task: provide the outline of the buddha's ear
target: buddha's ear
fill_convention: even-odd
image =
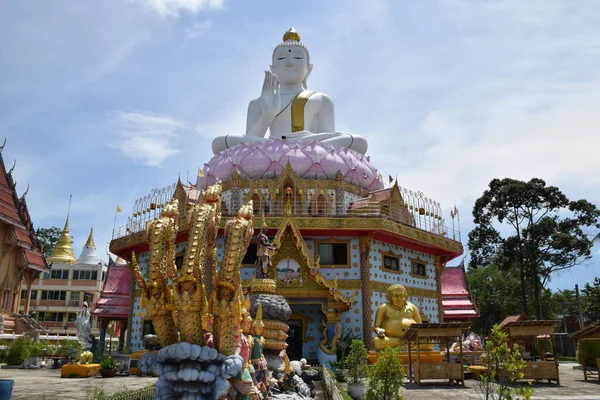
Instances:
[[[275,75],[274,68],[273,64],[272,66],[271,64],[269,67],[270,72],[274,74],[272,75]]]
[[[307,89],[307,80],[310,75],[310,74],[312,70],[313,66],[312,64],[308,64],[307,73],[303,81],[303,85],[304,89]]]

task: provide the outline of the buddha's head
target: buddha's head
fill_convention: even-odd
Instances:
[[[307,79],[312,69],[312,64],[310,64],[310,58],[308,50],[300,41],[300,36],[292,27],[283,35],[283,42],[276,46],[273,52],[271,70],[281,84],[293,84],[302,83],[305,90]]]
[[[390,286],[387,290],[387,302],[393,306],[394,308],[398,308],[403,307],[406,303],[408,296],[407,292],[404,286],[399,284],[395,284]]]

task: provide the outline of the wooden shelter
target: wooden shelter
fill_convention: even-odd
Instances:
[[[558,321],[552,320],[519,320],[505,323],[501,327],[502,331],[506,332],[510,343],[531,344],[531,356],[525,359],[527,364],[524,371],[524,375],[523,379],[531,379],[538,380],[543,379],[554,380],[560,385],[558,365],[556,354],[556,346],[554,334],[554,328]],[[552,360],[546,358],[544,352],[543,340],[551,339],[553,355]]]
[[[570,335],[570,338],[576,340],[583,342],[600,342],[600,322],[596,322]],[[584,376],[584,380],[587,381],[590,374],[591,376],[591,371],[586,367],[585,362],[582,364]],[[597,369],[597,375],[600,380],[600,357],[596,357]],[[585,358],[585,354],[581,354],[581,358]],[[584,349],[581,346],[580,350]]]
[[[446,362],[439,363],[421,362],[421,355],[420,344],[431,343],[431,341],[437,341],[449,348],[451,343],[455,341],[462,341],[462,336],[464,331],[470,329],[471,324],[466,322],[461,322],[457,323],[431,323],[411,324],[403,338],[408,341],[409,363],[409,379],[411,379],[413,369],[412,362],[411,348],[416,347],[417,355],[415,362],[414,373],[414,379],[416,384],[420,384],[422,379],[446,379],[451,383],[457,381],[464,386],[464,375],[462,362],[456,363],[450,362],[450,355],[448,351]],[[461,345],[460,354],[462,361],[462,347]]]

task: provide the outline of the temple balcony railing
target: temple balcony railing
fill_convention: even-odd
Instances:
[[[369,200],[354,202],[348,207],[337,206],[333,201],[327,202],[312,201],[302,199],[294,201],[253,201],[254,216],[257,226],[261,225],[260,217],[272,217],[291,216],[305,218],[382,218],[391,220],[398,223],[451,239],[455,241],[461,241],[460,231],[454,227],[448,227],[443,219],[436,213],[431,212],[423,207],[412,207],[407,204],[396,207]],[[142,214],[135,218],[131,218],[127,225],[115,228],[112,238],[117,239],[145,230],[148,223],[160,217],[160,209],[155,209]],[[235,216],[242,204],[231,204],[231,211],[224,202],[221,209],[223,217]],[[179,228],[187,225],[185,212],[180,215]]]

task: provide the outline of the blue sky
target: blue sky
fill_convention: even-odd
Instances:
[[[600,135],[596,132],[600,123],[600,18],[595,1],[376,1],[305,1],[299,2],[228,0],[112,0],[92,1],[37,0],[0,2],[0,136],[8,139],[3,155],[9,169],[16,158],[15,176],[19,195],[30,185],[28,204],[36,227],[63,226],[71,193],[71,228],[78,257],[91,227],[102,254],[110,239],[117,203],[123,207],[116,226],[124,225],[136,199],[188,176],[194,179],[197,168],[210,159],[213,136],[244,132],[247,103],[259,94],[273,48],[292,24],[308,47],[314,67],[308,86],[333,97],[338,131],[361,134],[369,140],[369,155],[384,175],[398,176],[399,185],[421,191],[443,205],[448,225],[450,208],[456,203],[460,211],[463,242],[472,226],[471,207],[491,179],[509,177],[526,180],[536,176],[562,189],[570,199],[585,198],[600,205]],[[574,288],[600,275],[600,251],[596,248],[593,262],[553,277],[550,288]]]

